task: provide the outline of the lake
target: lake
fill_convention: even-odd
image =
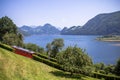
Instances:
[[[53,42],[52,41],[56,38],[63,38],[64,40],[65,47],[63,48],[66,48],[68,46],[74,46],[76,45],[81,48],[85,49],[87,54],[92,58],[94,63],[102,62],[106,64],[115,64],[118,59],[119,57],[120,59],[120,42],[106,42],[94,40],[99,36],[90,36],[74,35],[31,35],[33,36],[24,37],[24,42],[27,43],[33,43],[45,48],[47,43]]]

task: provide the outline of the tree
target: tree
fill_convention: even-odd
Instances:
[[[116,65],[115,66],[115,70],[114,70],[116,75],[119,75],[120,77],[120,58],[119,58]]]
[[[47,54],[49,58],[51,53],[52,51],[52,50],[51,46],[52,48],[51,43],[48,43],[46,46],[47,50]]]
[[[1,37],[5,35],[5,33],[17,33],[17,27],[16,26],[11,19],[6,16],[1,18],[0,19],[0,30],[1,34],[0,35],[0,39],[3,39]]]
[[[20,34],[17,35],[13,33],[7,33],[2,37],[3,41],[2,42],[6,44],[10,45],[14,46],[12,45],[22,46],[23,44],[22,40],[20,40],[18,35],[22,35]]]
[[[63,39],[59,38],[60,39],[54,39],[51,44],[52,46],[52,51],[50,55],[50,57],[55,58],[57,54],[62,48],[64,46],[64,42]]]
[[[92,64],[92,59],[85,53],[86,52],[82,50],[82,49],[75,46],[76,47],[69,47],[65,50],[60,52],[57,56],[57,60],[58,62],[62,67],[65,71],[67,71],[71,72],[71,76],[73,73],[79,73],[90,74],[91,70],[90,71],[90,67]]]
[[[1,18],[0,19],[0,41],[7,44],[12,45],[22,46],[23,42],[23,36],[17,31],[17,27],[13,22],[11,19],[6,16]]]
[[[104,70],[105,68],[105,64],[103,63],[96,63],[98,64],[94,64],[95,70],[95,71]]]
[[[42,53],[44,53],[44,49],[35,44],[31,43],[26,43],[28,44],[24,44],[24,48],[37,52]]]
[[[106,74],[113,73],[114,73],[114,70],[115,66],[110,64],[111,65],[107,65],[104,70],[106,73]]]

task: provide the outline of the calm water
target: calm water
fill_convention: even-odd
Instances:
[[[53,41],[56,38],[63,38],[64,40],[65,45],[64,49],[65,48],[68,46],[72,46],[77,45],[77,46],[82,48],[85,49],[86,49],[86,53],[88,53],[88,55],[92,57],[94,63],[99,62],[104,62],[106,64],[115,64],[118,58],[120,58],[120,46],[116,46],[116,44],[120,44],[120,42],[103,42],[95,40],[95,38],[98,36],[89,36],[73,35],[32,35],[34,36],[29,36],[24,38],[24,42],[27,43],[33,43],[45,48],[46,44]]]

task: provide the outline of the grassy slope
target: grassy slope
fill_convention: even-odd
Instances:
[[[82,79],[89,80],[96,80],[96,79],[80,75],[77,75],[71,76],[67,73],[65,73],[49,66],[39,62],[33,60],[19,55],[15,54],[4,49],[0,48],[0,80],[81,80],[79,79],[84,80]]]

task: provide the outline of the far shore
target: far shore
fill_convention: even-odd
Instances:
[[[100,41],[111,42],[120,42],[120,40],[98,40]]]
[[[104,36],[96,38],[96,40],[100,41],[111,42],[120,42],[120,36],[116,36],[114,35],[112,36]]]

